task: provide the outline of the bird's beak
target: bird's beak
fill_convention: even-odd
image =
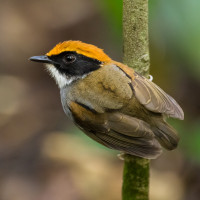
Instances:
[[[53,61],[50,59],[49,58],[49,57],[45,55],[40,55],[42,56],[35,56],[28,58],[32,61],[44,63],[51,63],[52,65]]]

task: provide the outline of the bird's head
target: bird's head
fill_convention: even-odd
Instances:
[[[91,72],[100,68],[104,64],[110,62],[111,60],[103,51],[103,50],[93,45],[84,43],[80,41],[67,41],[58,44],[45,55],[41,56],[34,56],[29,59],[32,61],[46,63],[47,68],[50,73],[55,79],[59,87],[61,88],[72,83],[74,81],[85,77]]]

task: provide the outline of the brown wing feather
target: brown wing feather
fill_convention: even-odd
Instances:
[[[182,120],[184,119],[184,115],[183,111],[176,101],[169,95],[167,94],[158,86],[144,77],[139,75],[140,74],[135,73],[135,78],[132,82],[135,93],[135,95],[139,102],[145,106],[148,110],[158,113],[162,113],[174,118],[177,118]]]
[[[89,136],[98,142],[108,147],[116,149],[134,155],[151,159],[157,157],[162,151],[160,145],[156,139],[154,134],[151,130],[149,125],[145,122],[136,118],[131,117],[118,112],[100,114],[94,113],[81,105],[74,102],[70,103],[70,109],[74,118],[76,124]]]

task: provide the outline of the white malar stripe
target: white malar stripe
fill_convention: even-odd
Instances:
[[[67,79],[64,74],[63,76],[52,64],[46,64],[47,69],[50,73],[50,74],[55,80],[59,88],[61,88],[65,86],[65,85],[69,85],[72,81],[73,80],[67,80]]]
[[[52,77],[54,78],[59,88],[63,88],[64,86],[69,85],[74,81],[78,79],[82,79],[86,77],[88,74],[81,76],[75,76],[67,77],[66,75],[62,74],[58,71],[54,65],[50,64],[46,64],[47,69]]]

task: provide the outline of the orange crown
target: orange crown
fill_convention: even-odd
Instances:
[[[103,51],[103,50],[93,45],[84,43],[80,41],[73,41],[69,40],[71,41],[65,41],[56,45],[55,47],[46,54],[48,56],[57,55],[63,52],[68,51],[74,51],[79,54],[81,54],[88,57],[98,60],[102,62],[107,62],[111,61],[111,58],[106,55]]]

